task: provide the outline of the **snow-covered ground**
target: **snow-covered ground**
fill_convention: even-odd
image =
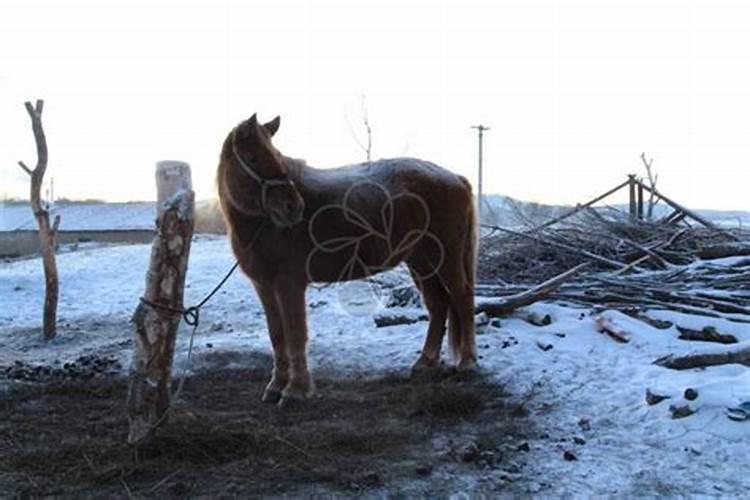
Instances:
[[[530,417],[547,435],[529,442],[528,461],[518,480],[531,495],[577,497],[708,496],[745,497],[750,489],[747,460],[750,455],[750,421],[737,422],[727,418],[726,409],[750,400],[750,367],[727,365],[699,370],[674,371],[652,364],[661,355],[688,353],[701,343],[679,340],[676,328],[658,329],[616,311],[599,313],[543,301],[483,328],[477,338],[482,370],[520,398],[529,398]],[[60,255],[59,337],[47,344],[40,340],[39,326],[44,286],[39,258],[0,264],[0,368],[18,360],[28,363],[62,362],[92,352],[118,356],[126,367],[132,350],[128,320],[142,292],[150,245],[92,248]],[[381,306],[365,292],[371,288],[353,283],[308,291],[312,372],[328,370],[373,374],[391,370],[408,370],[422,344],[426,323],[376,329],[371,314]],[[247,280],[238,272],[202,311],[202,323],[196,334],[191,370],[200,370],[203,353],[221,351],[270,351],[262,309]],[[225,238],[200,238],[193,244],[185,303],[196,304],[234,263]],[[650,316],[695,329],[711,326],[742,341],[750,341],[750,325],[721,319],[651,310]],[[596,318],[601,315],[631,336],[629,343],[619,343],[597,331]],[[189,328],[183,327],[178,340],[175,373],[178,377],[185,366]],[[674,420],[668,406],[687,403],[695,414]],[[539,327],[526,321],[527,314],[550,315],[552,323]],[[650,407],[645,400],[646,389],[671,398]],[[474,471],[477,484],[496,480],[491,472]],[[686,388],[696,389],[698,398],[689,402],[682,397]],[[399,280],[405,276],[397,273],[383,279]]]

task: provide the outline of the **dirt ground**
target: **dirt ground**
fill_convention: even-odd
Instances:
[[[127,426],[125,407],[127,379],[100,369],[108,363],[89,360],[85,366],[58,372],[26,367],[7,368],[0,376],[7,390],[0,392],[0,497],[33,498],[43,496],[74,497],[168,498],[327,495],[446,496],[458,492],[496,494],[517,494],[527,440],[536,434],[521,400],[480,376],[466,379],[447,373],[432,380],[411,380],[407,374],[384,373],[374,378],[316,371],[318,396],[301,408],[281,409],[258,401],[270,370],[270,358],[258,354],[242,368],[231,368],[235,353],[217,353],[202,363],[207,367],[188,379],[167,423],[151,441],[134,449],[126,444]]]

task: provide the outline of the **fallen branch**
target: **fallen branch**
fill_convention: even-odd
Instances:
[[[713,326],[707,326],[700,330],[696,330],[683,327],[677,325],[677,328],[680,333],[679,339],[683,340],[712,342],[724,344],[734,344],[738,343],[737,338],[732,335],[719,333]]]
[[[476,308],[477,313],[483,312],[489,316],[501,316],[509,314],[519,308],[536,302],[549,295],[553,292],[561,285],[577,274],[583,269],[589,265],[589,263],[582,263],[542,283],[527,291],[505,297],[497,301],[493,300],[480,303]]]
[[[398,314],[381,314],[374,317],[374,322],[378,328],[400,325],[411,324],[428,320],[428,316],[425,314],[412,315]]]
[[[741,364],[746,366],[750,366],[750,341],[736,344],[724,351],[698,353],[694,353],[682,356],[667,355],[658,359],[653,363],[664,367],[677,370],[681,370],[728,364]]]
[[[631,340],[629,334],[622,329],[613,324],[610,320],[602,316],[596,318],[595,322],[597,330],[601,333],[606,334],[616,341],[622,343],[627,343]]]

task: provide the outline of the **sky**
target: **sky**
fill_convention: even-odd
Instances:
[[[256,112],[262,120],[283,117],[275,143],[282,152],[319,168],[363,161],[364,113],[372,126],[373,157],[413,156],[433,161],[477,181],[477,133],[470,127],[481,123],[491,128],[484,137],[485,191],[537,202],[577,203],[619,184],[627,173],[645,174],[639,155],[646,152],[659,176],[659,188],[670,197],[695,208],[747,209],[750,180],[750,6],[741,1],[640,0],[396,1],[163,1],[74,1],[4,0],[0,5],[0,198],[28,196],[28,177],[16,164],[19,159],[33,166],[36,160],[33,139],[23,101],[45,98],[44,124],[50,149],[49,177],[54,179],[56,197],[105,199],[115,201],[155,199],[154,164],[161,159],[189,161],[198,198],[215,196],[214,175],[221,142],[234,125]]]

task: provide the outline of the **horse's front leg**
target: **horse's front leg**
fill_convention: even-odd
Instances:
[[[254,281],[255,288],[264,308],[270,338],[273,350],[273,357],[274,361],[271,378],[265,389],[262,401],[274,404],[282,398],[282,391],[289,381],[289,364],[286,352],[283,324],[279,305],[272,287]]]
[[[306,317],[306,303],[305,298],[306,284],[290,280],[286,281],[281,280],[275,288],[276,299],[279,305],[283,324],[286,353],[289,364],[289,379],[288,383],[282,392],[282,397],[280,402],[282,406],[291,402],[304,400],[314,394],[314,384],[308,368],[307,352],[308,336]]]

